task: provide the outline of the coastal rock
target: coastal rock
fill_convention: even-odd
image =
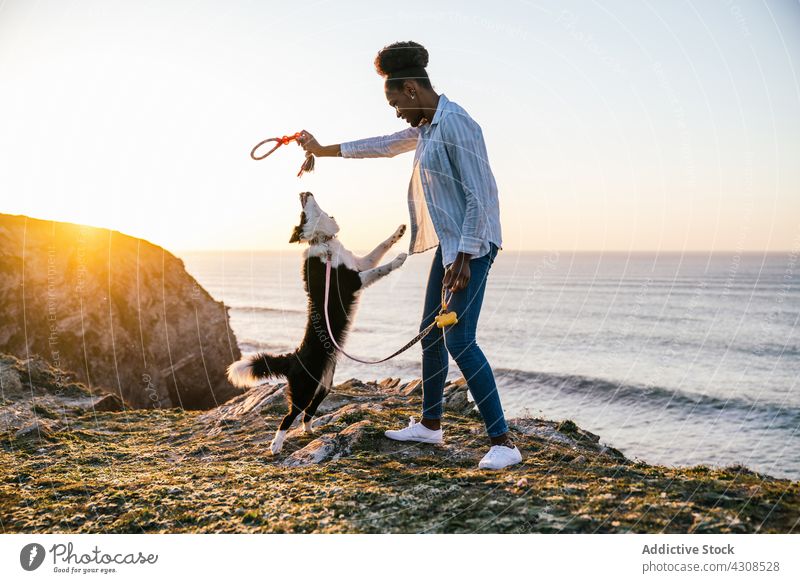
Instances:
[[[405,396],[418,395],[422,395],[422,379],[416,379],[406,384],[400,391],[401,395]]]
[[[461,415],[468,415],[476,409],[475,403],[469,400],[469,391],[467,383],[462,378],[457,381],[450,384],[445,387],[444,396],[444,407],[449,412]]]
[[[514,419],[509,421],[509,428],[525,435],[537,437],[546,441],[554,442],[562,445],[571,446],[575,445],[575,441],[570,437],[558,431],[557,424],[551,421],[547,421],[534,419]]]
[[[56,431],[56,425],[52,422],[42,419],[37,419],[18,430],[15,434],[15,438],[18,440],[35,439],[35,440],[48,438]]]
[[[328,425],[338,423],[342,418],[357,416],[362,413],[372,411],[376,412],[381,410],[382,406],[378,404],[360,404],[352,403],[347,405],[340,407],[331,412],[318,417],[314,417],[311,426],[311,430],[315,433]],[[290,431],[287,437],[291,439],[303,433],[302,426]]]
[[[3,395],[4,400],[20,395],[23,389],[22,383],[20,379],[19,374],[12,364],[10,360],[4,359],[0,362],[0,387],[2,387]]]
[[[284,390],[286,382],[272,384],[265,384],[252,388],[245,393],[234,398],[220,406],[202,414],[198,419],[198,423],[206,428],[207,433],[211,436],[216,435],[228,428],[236,426],[242,423],[255,423],[262,424],[259,420],[264,409],[285,403]]]
[[[92,404],[92,409],[96,411],[120,411],[124,410],[124,403],[118,396],[111,394],[102,397]]]
[[[400,384],[401,380],[399,377],[388,377],[376,383],[383,389],[392,389],[396,387]]]
[[[621,461],[628,462],[627,458],[618,450],[612,447],[600,444],[599,436],[580,428],[573,422],[568,420],[559,422],[539,419],[522,418],[509,420],[509,428],[527,436],[532,436],[548,442],[554,443],[575,449],[579,449],[610,457]],[[579,455],[575,459],[574,463],[580,464],[586,462],[586,456]]]
[[[339,433],[325,436],[316,439],[303,448],[293,453],[283,461],[282,465],[293,467],[318,464],[324,461],[340,459],[340,457],[349,455],[357,444],[364,438],[367,429],[371,424],[368,420],[362,420],[349,426]]]
[[[446,384],[443,391],[443,395],[444,407],[450,412],[460,415],[467,415],[476,410],[474,402],[469,400],[469,389],[465,379],[462,377]],[[396,388],[400,396],[404,397],[417,396],[422,396],[422,379],[415,379],[402,385],[399,385],[391,379],[387,379],[378,383],[381,388]]]
[[[19,360],[13,356],[0,354],[0,388],[2,388],[2,398],[0,402],[0,434],[13,435],[22,438],[33,431],[38,437],[37,422],[41,421],[45,424],[39,427],[47,435],[50,430],[54,428],[53,422],[61,419],[67,411],[81,412],[91,408],[91,404],[98,397],[83,385],[73,380],[70,374],[54,369],[37,356],[26,360]]]
[[[225,375],[227,365],[241,357],[235,337],[228,324],[227,307],[213,299],[186,270],[182,261],[164,249],[146,241],[106,229],[0,214],[0,311],[4,318],[0,333],[0,351],[24,358],[35,353],[59,369],[73,371],[77,379],[93,389],[103,388],[122,397],[130,407],[204,409],[218,405],[243,392],[229,384]]]
[[[355,378],[351,378],[338,385],[341,388],[349,388],[354,389],[363,388],[365,385],[365,383],[359,379]]]

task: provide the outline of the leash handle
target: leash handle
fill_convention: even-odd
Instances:
[[[437,326],[442,329],[448,326],[454,325],[458,323],[457,313],[452,311],[448,311],[448,302],[445,295],[446,289],[443,285],[442,289],[441,300],[442,306],[439,311],[439,314],[435,317],[434,321]],[[453,292],[450,292],[450,300],[452,300]]]
[[[441,299],[442,308],[440,310],[440,315],[442,312],[447,310],[448,303],[445,298],[445,295],[446,289],[443,284],[442,288]],[[452,298],[452,292],[451,294],[451,300]]]

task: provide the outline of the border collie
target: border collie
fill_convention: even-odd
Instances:
[[[227,367],[227,377],[236,387],[252,387],[271,377],[286,377],[287,383],[285,391],[290,411],[282,420],[269,448],[273,455],[281,451],[287,431],[297,416],[303,413],[303,428],[306,433],[311,432],[311,423],[318,407],[331,390],[338,351],[329,338],[324,313],[324,300],[327,252],[332,254],[328,312],[333,335],[339,346],[343,346],[361,290],[403,265],[408,255],[402,253],[389,263],[378,265],[383,256],[404,234],[407,226],[401,225],[394,234],[365,256],[357,257],[345,248],[336,236],[340,229],[335,220],[321,209],[310,192],[301,192],[300,199],[302,210],[299,224],[295,228],[289,242],[308,243],[308,248],[304,251],[302,273],[308,300],[308,316],[305,334],[301,344],[294,352],[276,355],[262,352],[248,355]]]

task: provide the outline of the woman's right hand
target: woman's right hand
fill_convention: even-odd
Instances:
[[[299,133],[301,134],[297,142],[305,151],[307,153],[314,155],[322,155],[323,146],[320,145],[314,136],[305,130],[303,130]]]

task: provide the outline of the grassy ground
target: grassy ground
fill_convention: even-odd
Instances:
[[[338,385],[324,412],[331,412],[330,421],[315,429],[316,435],[290,435],[283,453],[268,455],[268,443],[285,406],[280,395],[266,391],[212,413],[165,410],[92,412],[90,394],[74,382],[55,399],[51,373],[43,369],[31,375],[24,364],[6,359],[4,395],[5,425],[0,427],[0,528],[2,532],[125,533],[156,532],[518,532],[707,532],[797,532],[800,521],[800,483],[768,477],[742,468],[671,468],[634,463],[569,422],[520,421],[512,432],[525,457],[524,463],[500,474],[478,470],[476,465],[486,448],[481,420],[465,406],[445,414],[447,446],[395,443],[382,436],[383,429],[403,425],[418,411],[419,394],[404,395],[406,385],[349,382]],[[283,463],[296,451],[319,444],[314,439],[337,436],[358,422],[363,429],[336,458],[294,468]],[[18,426],[30,422],[23,409],[40,421],[33,429]],[[19,371],[21,391],[13,392],[12,372]],[[463,387],[449,387],[453,396]]]

